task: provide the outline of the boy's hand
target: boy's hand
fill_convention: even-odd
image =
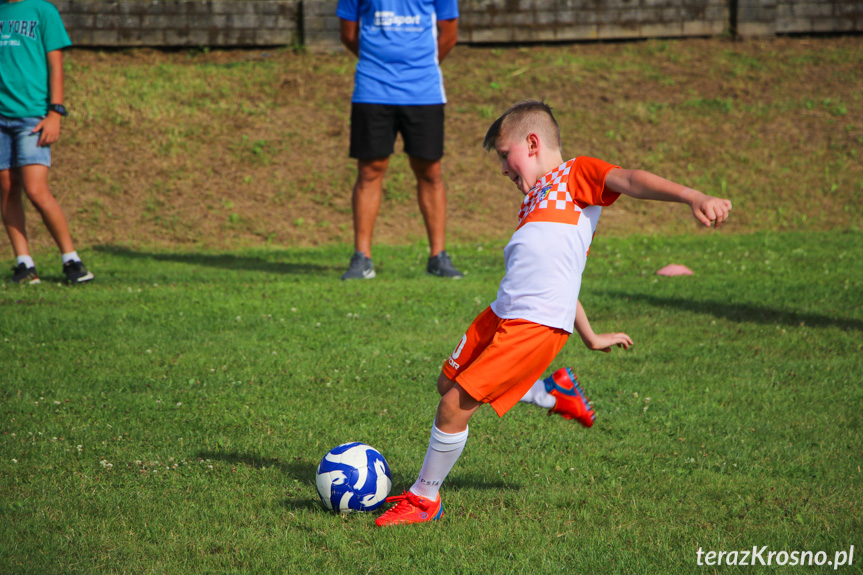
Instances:
[[[632,340],[626,333],[607,333],[603,334],[596,334],[588,341],[583,341],[589,349],[609,353],[612,346],[622,347],[623,349],[627,350],[634,345]]]
[[[732,207],[731,201],[701,194],[702,195],[691,203],[691,208],[694,216],[703,224],[708,227],[713,223],[715,228],[719,227],[725,222]]]
[[[31,133],[41,132],[38,143],[41,147],[53,145],[59,139],[60,133],[61,116],[54,112],[49,112],[47,116],[33,129]]]

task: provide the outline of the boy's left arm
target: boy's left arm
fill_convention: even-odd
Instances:
[[[666,201],[684,203],[689,205],[695,218],[704,225],[709,227],[712,222],[717,228],[724,223],[728,216],[732,206],[729,200],[706,195],[701,192],[676,183],[646,171],[616,168],[609,171],[605,180],[605,185],[609,190],[638,199]]]
[[[574,325],[575,330],[579,335],[584,343],[589,349],[609,353],[614,345],[628,349],[634,344],[632,340],[626,333],[612,333],[596,334],[591,327],[580,300],[578,300]]]
[[[47,53],[47,58],[49,74],[50,104],[62,104],[64,95],[63,76],[63,55],[62,50],[54,50]],[[60,135],[61,121],[61,115],[53,111],[49,111],[45,118],[34,128],[33,132],[41,132],[38,144],[40,146],[50,146],[58,140]]]

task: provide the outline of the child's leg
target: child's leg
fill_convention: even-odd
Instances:
[[[59,204],[50,191],[47,184],[48,167],[40,164],[32,164],[19,168],[20,183],[28,197],[39,212],[46,226],[58,247],[63,254],[75,251],[66,219]]]
[[[0,208],[5,228],[14,252],[16,256],[30,256],[26,232],[25,213],[22,198],[22,191],[19,180],[13,170],[8,169],[0,171]]]
[[[432,500],[437,498],[438,492],[442,483],[462,453],[468,436],[468,422],[481,404],[456,383],[441,374],[437,384],[443,395],[438,407],[436,419],[433,425],[428,449],[419,476],[409,491]]]
[[[471,396],[458,384],[441,374],[438,384],[439,389],[446,388],[438,407],[435,423],[439,429],[447,433],[456,433],[466,430],[470,419],[482,403]],[[445,380],[442,386],[441,380]]]
[[[573,372],[571,368],[563,368],[557,370],[550,376],[535,383],[519,401],[534,404],[549,410],[549,415],[557,414],[569,420],[574,419],[586,427],[591,427],[595,419],[594,411],[579,384],[577,376]]]
[[[543,408],[549,409],[554,407],[556,403],[556,398],[547,391],[545,381],[541,379],[536,381],[532,387],[528,391],[519,401],[521,402],[533,404]]]
[[[442,512],[442,504],[438,493],[441,485],[463,451],[468,435],[468,421],[482,403],[473,398],[455,382],[441,374],[437,385],[443,397],[439,404],[435,423],[432,428],[428,449],[419,475],[413,486],[401,495],[386,499],[396,504],[376,520],[376,525],[383,526],[423,522],[438,519]]]

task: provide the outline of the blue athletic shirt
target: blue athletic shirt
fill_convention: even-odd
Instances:
[[[358,103],[402,105],[433,105],[447,103],[437,52],[437,21],[459,18],[458,0],[339,0],[336,14],[341,19],[359,23],[359,56],[355,77],[355,86],[352,101]]]

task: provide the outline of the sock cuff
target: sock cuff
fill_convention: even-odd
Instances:
[[[444,452],[451,451],[461,448],[466,442],[469,432],[469,427],[463,431],[453,434],[445,433],[433,425],[431,433],[430,444],[434,449]]]
[[[65,264],[71,261],[80,261],[80,257],[78,255],[76,250],[71,252],[61,254],[62,263]]]

